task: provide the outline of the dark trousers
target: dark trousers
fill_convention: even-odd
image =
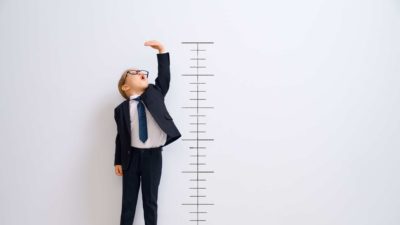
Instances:
[[[162,169],[162,147],[142,149],[133,147],[131,147],[130,155],[131,159],[128,169],[123,171],[123,177],[122,208],[120,220],[120,225],[132,225],[134,219],[136,208],[140,183],[142,184],[141,191],[142,189],[142,196],[145,225],[157,225],[157,208],[158,188],[160,181]]]

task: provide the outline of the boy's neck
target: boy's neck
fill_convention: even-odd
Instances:
[[[137,95],[141,95],[144,91],[145,90],[138,91],[140,90],[133,90],[127,94],[129,95],[127,96]]]

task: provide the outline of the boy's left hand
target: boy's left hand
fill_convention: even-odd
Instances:
[[[164,47],[161,43],[155,40],[148,40],[150,41],[146,41],[144,44],[145,46],[149,46],[153,48],[158,50],[160,52],[158,53],[163,53],[165,52],[165,48]]]

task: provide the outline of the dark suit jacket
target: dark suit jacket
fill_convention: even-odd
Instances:
[[[158,69],[158,74],[154,84],[149,83],[148,87],[146,89],[142,94],[142,99],[150,113],[163,131],[167,134],[167,138],[166,143],[162,146],[166,146],[181,137],[181,134],[175,125],[171,116],[167,110],[164,102],[164,98],[169,89],[170,77],[170,66],[169,53],[157,53]],[[114,116],[117,126],[117,134],[115,140],[115,154],[114,165],[122,165],[123,170],[129,168],[131,149],[131,131],[130,122],[129,103],[129,99],[128,99],[119,104],[114,110]]]

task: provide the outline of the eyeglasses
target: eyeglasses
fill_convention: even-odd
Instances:
[[[128,70],[125,75],[124,81],[124,83],[128,74],[135,75],[145,75],[148,79],[149,71],[145,70]]]
[[[129,70],[128,69],[127,74],[138,75],[145,75],[147,78],[149,74],[150,73],[146,70]]]

